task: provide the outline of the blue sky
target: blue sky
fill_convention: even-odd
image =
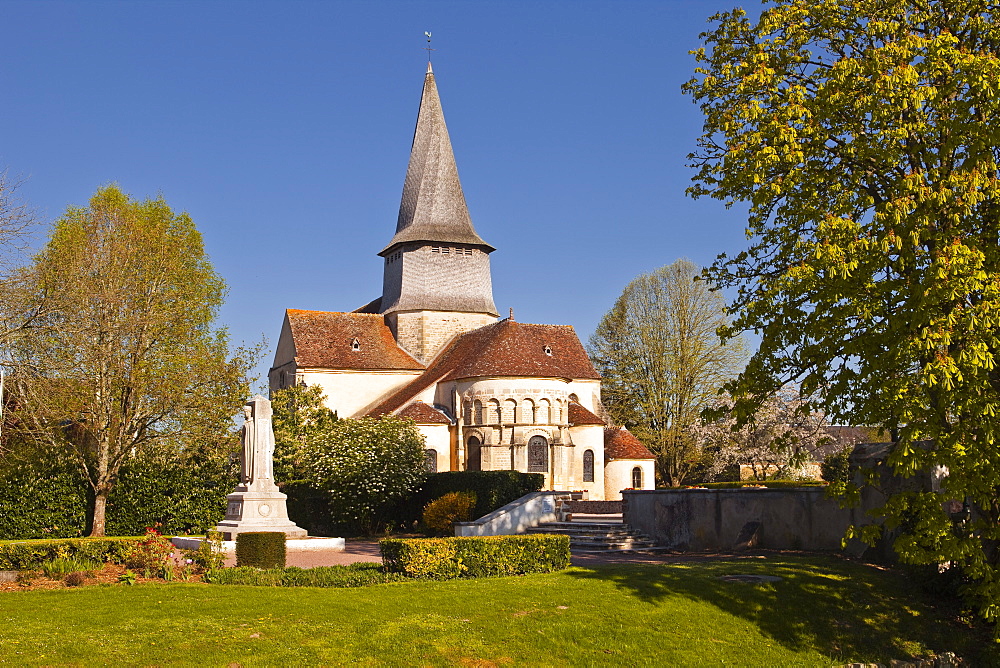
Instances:
[[[376,253],[392,238],[425,68],[424,30],[433,32],[433,63],[464,189],[477,232],[491,244],[495,303],[503,315],[512,306],[518,321],[573,325],[584,342],[629,280],[683,256],[703,265],[745,246],[743,213],[711,200],[694,201],[683,194],[693,172],[684,165],[701,127],[700,111],[679,90],[695,66],[690,54],[709,16],[738,4],[730,1],[344,2],[139,2],[0,0],[0,165],[26,179],[21,193],[50,222],[69,205],[82,205],[100,185],[114,181],[137,198],[162,194],[173,208],[190,213],[204,236],[207,250],[231,290],[221,316],[235,342],[269,339],[261,370],[269,368],[285,308],[349,311],[381,294],[381,263]]]

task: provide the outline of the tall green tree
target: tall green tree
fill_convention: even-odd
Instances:
[[[320,385],[293,385],[286,388],[276,390],[271,393],[273,416],[272,420],[275,439],[274,464],[275,479],[282,484],[305,478],[305,452],[309,445],[332,429],[338,418],[335,412],[325,406],[325,396]]]
[[[602,377],[602,403],[615,421],[624,425],[657,456],[657,476],[664,484],[679,486],[702,461],[700,444],[694,433],[702,411],[712,405],[722,385],[740,371],[746,358],[742,342],[736,338],[725,344],[718,338],[717,329],[728,324],[725,300],[698,278],[700,268],[686,260],[679,260],[648,274],[640,275],[627,286],[610,311],[602,318],[588,346],[591,358]]]
[[[1000,571],[996,547],[1000,532],[1000,151],[1000,12],[995,3],[972,0],[777,0],[754,21],[739,10],[716,15],[696,56],[700,66],[685,89],[701,106],[706,122],[692,161],[697,172],[691,194],[749,203],[749,249],[732,258],[720,257],[708,273],[720,285],[738,288],[737,317],[729,332],[756,330],[763,338],[745,373],[731,387],[745,419],[756,409],[755,396],[766,396],[788,381],[797,381],[834,422],[881,426],[895,436],[889,464],[903,476],[946,466],[945,496],[970,502],[971,518],[956,522],[943,510],[941,496],[928,492],[903,492],[887,500],[886,524],[903,528],[895,547],[904,559],[919,563],[953,562],[977,583],[968,591],[987,618],[1000,620]]]
[[[71,207],[55,224],[51,237],[31,268],[37,294],[57,304],[44,327],[35,328],[15,340],[9,351],[15,370],[18,424],[37,442],[47,445],[51,456],[67,457],[83,471],[93,491],[91,535],[104,535],[107,499],[126,460],[169,444],[175,448],[230,447],[231,416],[249,393],[248,373],[257,358],[253,349],[230,354],[226,330],[214,325],[226,288],[206,256],[200,235],[187,214],[175,214],[162,198],[136,201],[113,186],[101,188],[86,207]]]

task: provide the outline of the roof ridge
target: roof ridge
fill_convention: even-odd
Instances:
[[[302,309],[295,309],[287,308],[285,312],[292,313],[308,314],[331,315],[342,315],[354,317],[362,316],[363,317],[374,317],[383,318],[382,314],[372,313],[362,313],[354,311],[345,312],[341,311],[325,311]]]

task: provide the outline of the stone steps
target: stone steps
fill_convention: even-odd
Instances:
[[[572,551],[581,553],[588,552],[628,551],[655,549],[655,544],[646,536],[632,532],[623,522],[555,522],[543,523],[535,527],[528,529],[528,533],[549,533],[570,536],[570,547]]]

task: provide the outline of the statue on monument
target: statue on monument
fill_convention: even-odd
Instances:
[[[227,496],[227,509],[225,518],[216,527],[229,541],[238,533],[249,531],[282,531],[289,537],[304,537],[307,533],[288,519],[285,494],[281,493],[273,478],[273,457],[275,446],[272,424],[272,411],[271,402],[259,394],[247,402],[243,408],[244,420],[240,435],[242,447],[239,452],[241,467],[239,483],[235,491]]]
[[[262,396],[257,395],[244,406],[244,424],[241,431],[241,441],[242,447],[240,452],[241,472],[240,483],[248,489],[252,486],[256,488],[263,486],[273,486],[273,467],[274,437],[271,423],[272,411],[270,402]]]

